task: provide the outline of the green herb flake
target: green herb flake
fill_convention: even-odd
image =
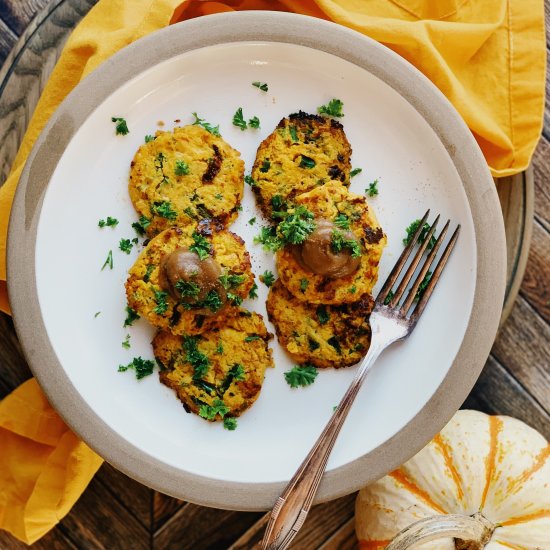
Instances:
[[[244,342],[247,343],[259,340],[261,340],[261,337],[257,335],[252,335],[244,338]]]
[[[240,306],[243,302],[243,298],[230,292],[227,292],[227,297],[230,302],[234,305],[236,306]]]
[[[122,347],[126,349],[130,349],[131,345],[130,344],[130,334],[127,334],[124,341],[121,343]]]
[[[214,420],[218,414],[223,420],[225,415],[229,412],[229,408],[225,405],[223,401],[217,398],[212,405],[205,404],[200,407],[199,411],[199,415],[204,418],[208,420]]]
[[[301,278],[303,279],[300,279],[300,289],[303,294],[307,289],[309,284],[309,280],[305,278]]]
[[[252,82],[252,86],[256,87],[262,91],[267,92],[268,90],[268,84],[266,83],[262,83],[258,81],[254,81],[256,82]]]
[[[248,298],[251,299],[256,299],[258,296],[257,292],[258,288],[256,282],[254,282],[252,287],[249,292]]]
[[[361,256],[361,251],[359,243],[354,239],[350,239],[346,238],[344,234],[338,230],[334,230],[332,234],[331,246],[334,252],[338,253],[346,249],[350,250],[352,258],[357,258]]]
[[[115,227],[120,223],[117,219],[110,216],[108,216],[105,220],[101,219],[99,220],[98,225],[100,228],[109,227]]]
[[[324,305],[321,305],[317,307],[316,312],[319,323],[322,325],[326,324],[329,320],[330,319],[330,315]]]
[[[129,131],[126,120],[124,118],[120,117],[112,117],[111,119],[114,124],[115,122],[115,129],[116,135],[126,135],[130,132]]]
[[[244,179],[245,183],[246,183],[252,187],[254,187],[258,185],[256,181],[249,175],[245,175]]]
[[[261,227],[260,234],[254,237],[254,243],[258,244],[262,244],[264,250],[268,251],[275,252],[281,248],[284,244],[281,239],[277,235],[275,227]]]
[[[167,292],[160,290],[154,290],[154,298],[156,305],[154,309],[153,307],[153,312],[158,315],[162,315],[167,312],[168,306],[167,299],[168,295]]]
[[[175,165],[174,171],[175,175],[180,176],[188,175],[189,173],[189,166],[186,162],[181,160],[176,160]]]
[[[132,223],[132,227],[136,232],[137,234],[141,236],[145,235],[146,230],[149,225],[150,225],[151,221],[146,217],[142,215],[137,222]]]
[[[119,243],[119,249],[129,255],[133,247],[133,245],[130,239],[121,239]]]
[[[126,313],[127,315],[123,325],[124,328],[128,326],[132,326],[134,322],[140,318],[140,315],[135,310],[128,306],[126,308]]]
[[[362,172],[362,168],[355,168],[351,170],[350,174],[350,178],[352,178],[361,173]]]
[[[417,219],[410,224],[406,229],[406,236],[403,240],[403,244],[406,246],[410,243],[414,235],[420,224],[421,220]],[[418,243],[422,244],[424,242],[431,227],[426,223],[425,223],[419,237]],[[434,233],[431,238],[427,247],[428,251],[432,249],[436,242],[436,238]]]
[[[270,170],[271,164],[269,160],[270,159],[264,159],[260,168],[259,171],[263,173],[267,173]]]
[[[271,287],[273,284],[275,280],[275,276],[274,275],[271,271],[267,270],[261,275],[260,274],[260,279],[267,287]]]
[[[256,217],[254,217],[248,220],[248,224],[252,226],[253,225],[254,225],[256,221]]]
[[[156,266],[153,264],[149,264],[148,266],[147,264],[145,275],[144,273],[143,280],[145,282],[149,282],[152,271],[154,270]]]
[[[109,250],[109,252],[105,261],[101,269],[101,271],[103,271],[105,267],[109,266],[109,267],[112,271],[113,267],[113,261],[112,250]]]
[[[329,101],[329,104],[320,106],[317,110],[319,114],[325,114],[329,116],[338,118],[344,116],[342,109],[344,104],[341,100],[334,98]]]
[[[202,127],[210,133],[214,135],[220,137],[219,126],[220,125],[214,126],[207,122],[203,119],[199,118],[196,112],[192,113],[192,114],[195,119],[195,121],[191,124],[196,125],[198,125]]]
[[[208,293],[204,300],[202,301],[201,305],[210,309],[214,313],[218,312],[222,308],[223,304],[219,295],[216,290],[212,289]]]
[[[146,360],[141,357],[136,357],[127,365],[119,365],[118,372],[124,372],[131,369],[135,371],[136,378],[139,380],[153,373],[155,363],[151,360]]]
[[[216,349],[216,353],[220,355],[224,353],[224,349],[222,341],[220,340],[217,345]]]
[[[184,298],[188,297],[195,298],[200,294],[200,288],[198,284],[191,281],[178,280],[175,285],[176,290],[180,293],[181,297]]]
[[[200,379],[207,374],[210,363],[208,357],[198,349],[198,342],[201,336],[183,336],[183,348],[186,353],[185,360],[193,366],[194,370],[193,379]]]
[[[295,126],[289,126],[289,133],[291,137],[293,143],[297,143],[299,141],[296,128]]]
[[[225,417],[223,420],[223,427],[227,430],[232,431],[236,430],[238,423],[237,424],[237,419],[232,417]]]
[[[352,285],[348,290],[349,293],[355,294],[357,289],[355,285]]]
[[[302,244],[315,229],[316,225],[313,219],[314,215],[303,206],[300,206],[295,209],[293,213],[286,216],[286,217],[279,225],[278,231],[282,236],[285,243],[297,245]]]
[[[344,213],[339,213],[334,220],[334,224],[341,229],[345,230],[349,230],[350,228],[350,221],[347,215],[343,214]]]
[[[152,135],[146,135],[144,139],[145,143],[150,143],[148,142],[154,141],[155,137]]]
[[[390,289],[384,301],[384,305],[389,305],[390,301],[392,300],[394,296],[394,292]]]
[[[284,373],[285,379],[286,381],[292,388],[303,387],[313,384],[318,374],[317,370],[314,366],[310,365],[303,365],[301,366],[294,366],[291,370]]]
[[[315,160],[307,156],[301,154],[301,158],[299,166],[306,169],[310,169],[315,168],[316,164]]]
[[[246,130],[247,126],[247,123],[244,118],[243,115],[242,107],[239,107],[233,116],[233,117],[232,121],[233,125],[239,127],[242,131]]]
[[[99,311],[95,313],[94,318],[97,318],[101,313],[101,311]]]
[[[260,119],[256,116],[255,116],[250,119],[249,118],[248,125],[251,127],[249,128],[260,129]]]
[[[246,275],[243,274],[239,275],[231,273],[227,273],[219,277],[219,279],[224,288],[227,289],[235,288],[242,284],[246,279]]]
[[[379,191],[377,186],[380,180],[376,179],[374,181],[370,183],[368,188],[365,191],[366,194],[371,197],[378,195]]]
[[[203,236],[196,232],[193,232],[192,237],[195,243],[189,247],[189,250],[194,252],[198,255],[200,260],[205,260],[210,255],[211,249],[211,245],[207,239]]]
[[[171,221],[175,221],[177,217],[176,211],[172,209],[171,201],[155,201],[151,207],[153,213]]]
[[[414,299],[415,302],[420,300],[420,299],[423,295],[430,281],[432,276],[432,272],[428,271],[419,286]]]

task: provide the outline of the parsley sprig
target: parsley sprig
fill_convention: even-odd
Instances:
[[[254,81],[256,82],[252,82],[252,86],[256,87],[262,91],[267,92],[268,90],[268,84],[266,83],[262,83],[258,81]]]
[[[369,183],[369,187],[365,190],[366,194],[371,197],[378,195],[379,191],[377,185],[378,187],[379,180],[375,179],[373,182]]]
[[[177,212],[172,209],[172,205],[170,201],[156,201],[152,204],[151,209],[153,213],[171,221],[175,221],[177,217]]]
[[[160,290],[154,290],[154,298],[156,305],[152,311],[158,315],[163,315],[167,311],[168,307],[167,299],[168,295],[167,292]]]
[[[270,270],[266,270],[259,278],[267,287],[271,287],[273,284],[275,280],[275,276],[274,275]]]
[[[201,336],[183,336],[183,348],[186,353],[185,360],[193,366],[194,370],[193,379],[199,379],[205,376],[208,371],[210,364],[208,357],[198,349],[198,342]]]
[[[334,252],[338,253],[346,249],[350,250],[352,258],[357,258],[361,256],[361,249],[359,243],[354,239],[346,238],[342,232],[338,230],[334,230],[332,234],[331,247]]]
[[[130,132],[129,131],[126,120],[124,118],[120,117],[112,117],[111,119],[114,124],[115,122],[115,129],[116,135],[126,135]]]
[[[138,380],[152,374],[154,369],[154,361],[150,360],[143,359],[142,357],[136,357],[127,365],[119,365],[118,372],[124,372],[128,370],[133,369]]]
[[[143,236],[145,233],[148,226],[150,225],[151,221],[146,217],[142,215],[137,222],[132,223],[132,227],[136,232],[138,235]]]
[[[292,244],[297,245],[303,243],[311,233],[315,230],[316,226],[314,219],[314,215],[302,205],[300,205],[294,209],[294,211],[286,216],[284,220],[279,224],[277,232],[278,234],[283,240],[285,244]]]
[[[132,326],[134,322],[140,318],[140,315],[135,310],[128,306],[127,305],[126,310],[127,315],[123,325],[124,328],[128,326]]]
[[[100,228],[109,227],[115,227],[117,226],[119,222],[117,219],[110,216],[106,216],[108,217],[104,220],[105,219],[100,219],[98,223],[98,227]]]
[[[417,219],[410,224],[406,229],[406,236],[403,240],[403,244],[406,246],[410,243],[414,235],[420,224],[421,219]],[[426,223],[425,223],[419,237],[419,243],[422,244],[425,240],[430,229],[430,226]],[[431,238],[426,249],[431,250],[436,242],[436,238],[434,233]]]
[[[362,168],[355,168],[351,170],[350,174],[350,178],[352,178],[356,176],[357,175],[362,172]]]
[[[329,101],[329,104],[320,106],[317,110],[319,114],[325,114],[329,116],[336,117],[343,117],[344,115],[342,111],[343,106],[343,102],[338,99],[334,98]]]
[[[313,366],[308,364],[300,366],[294,366],[291,370],[284,373],[285,379],[286,381],[292,388],[303,387],[313,384],[318,374],[317,369]]]
[[[202,127],[210,133],[214,135],[220,137],[219,126],[220,125],[214,126],[198,116],[196,112],[191,113],[195,119],[195,121],[191,124],[196,125],[198,125]]]
[[[207,239],[203,236],[196,232],[193,232],[192,236],[194,243],[189,248],[189,250],[194,252],[198,255],[200,260],[204,260],[210,255],[211,249],[211,245]]]

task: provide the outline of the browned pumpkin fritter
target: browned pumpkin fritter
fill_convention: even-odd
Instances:
[[[223,326],[208,331],[196,336],[177,336],[167,331],[159,331],[152,342],[155,357],[162,368],[160,375],[161,382],[174,390],[188,412],[198,414],[209,420],[220,420],[224,417],[237,417],[253,404],[261,390],[266,368],[273,367],[272,353],[268,346],[268,341],[273,337],[267,331],[261,315],[241,310],[234,316],[227,319]]]
[[[300,112],[281,119],[276,129],[259,146],[251,175],[254,182],[253,187],[259,207],[267,218],[271,219],[274,210],[278,210],[280,203],[292,203],[296,196],[331,181],[336,181],[345,186],[349,186],[351,165],[350,159],[352,151],[341,123],[333,119]]]
[[[275,327],[279,342],[297,363],[307,363],[320,368],[337,368],[355,365],[366,353],[370,344],[371,332],[368,318],[373,306],[373,300],[370,295],[366,295],[356,302],[337,306],[329,306],[307,303],[296,299],[283,285],[279,278],[270,289],[266,305],[269,319]]]

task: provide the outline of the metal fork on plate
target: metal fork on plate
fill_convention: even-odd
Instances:
[[[449,220],[429,252],[403,302],[401,302],[412,278],[417,270],[433,236],[439,219],[439,214],[426,234],[424,227],[429,215],[429,209],[420,222],[416,230],[384,284],[375,301],[375,305],[370,317],[372,336],[369,350],[359,367],[356,375],[330,420],[311,450],[275,504],[272,510],[261,546],[263,550],[282,550],[287,548],[305,521],[322,478],[329,457],[338,435],[359,390],[372,366],[382,351],[391,344],[410,335],[417,323],[441,275],[458,237],[460,225],[455,230],[431,276],[425,280],[445,237],[450,224]],[[423,239],[417,252],[407,268],[396,290],[392,291],[422,234]]]

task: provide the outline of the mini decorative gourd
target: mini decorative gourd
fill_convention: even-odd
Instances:
[[[356,503],[356,531],[362,550],[401,550],[408,548],[427,550],[550,550],[550,447],[543,436],[519,420],[503,416],[489,416],[479,411],[458,411],[445,428],[418,454],[398,469],[360,491]]]

